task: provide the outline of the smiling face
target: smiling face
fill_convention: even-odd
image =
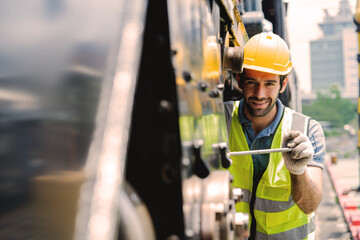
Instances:
[[[284,91],[287,83],[287,77],[283,82],[281,87],[280,84],[280,76],[275,74],[246,69],[243,75],[241,80],[240,85],[242,89],[244,97],[244,102],[246,107],[244,110],[247,117],[255,118],[259,117],[272,116],[276,115],[276,108],[273,107],[276,105],[276,100],[279,94]]]

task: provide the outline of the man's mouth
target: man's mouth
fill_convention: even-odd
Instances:
[[[268,101],[269,100],[261,101],[252,100],[251,103],[256,107],[262,107],[267,105]]]

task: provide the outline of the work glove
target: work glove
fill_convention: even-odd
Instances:
[[[300,175],[304,173],[307,165],[312,159],[314,154],[314,150],[310,141],[308,137],[304,134],[299,131],[290,131],[285,134],[283,138],[282,145],[283,148],[293,148],[292,152],[283,152],[283,158],[286,166],[288,170],[292,173],[296,175]]]

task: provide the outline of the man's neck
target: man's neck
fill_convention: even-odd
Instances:
[[[248,111],[246,107],[243,108],[244,114],[252,123],[252,127],[256,136],[263,130],[267,127],[271,125],[271,123],[275,120],[277,113],[278,107],[276,103],[275,105],[271,111],[266,115],[262,117],[255,117],[251,115]]]

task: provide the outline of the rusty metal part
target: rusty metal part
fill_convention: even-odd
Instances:
[[[224,51],[224,55],[223,62],[224,70],[232,71],[234,73],[240,73],[242,72],[243,58],[243,48],[241,47],[226,47]]]

